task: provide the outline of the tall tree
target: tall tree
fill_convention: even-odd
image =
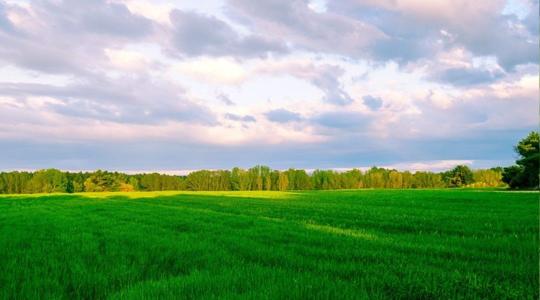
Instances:
[[[403,184],[403,177],[401,173],[395,170],[393,170],[389,172],[388,177],[388,187],[391,188],[402,188]]]
[[[539,182],[540,144],[540,136],[538,132],[533,131],[516,145],[514,149],[518,153],[519,157],[516,162],[517,166],[503,169],[503,181],[507,183],[512,188],[539,188]]]
[[[278,190],[280,191],[284,191],[288,190],[289,186],[289,177],[287,173],[288,172],[281,172],[279,173],[278,182]]]
[[[84,184],[85,188],[85,191],[90,192],[102,192],[119,191],[122,183],[114,174],[109,172],[98,170],[85,180]]]
[[[470,184],[474,182],[473,174],[471,170],[468,166],[462,165],[458,165],[453,169],[449,171],[444,173],[443,177],[444,177],[446,183],[451,187],[458,187],[465,186]]]

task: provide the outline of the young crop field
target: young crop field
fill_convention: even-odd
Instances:
[[[289,192],[184,192],[15,195],[0,196],[0,299],[86,298],[91,299],[219,298],[232,299],[363,299],[391,298],[424,299],[440,298],[538,299],[539,211],[538,193],[464,189],[460,190],[364,190]]]

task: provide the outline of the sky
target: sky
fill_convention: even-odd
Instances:
[[[516,158],[512,147],[530,131],[539,128],[539,0],[339,0],[209,0],[187,1],[141,0],[0,0],[0,170],[32,170],[51,167],[66,170],[90,170],[101,169],[137,172],[183,173],[187,170],[247,167],[262,164],[272,168],[337,169],[377,166],[414,170],[444,170],[463,163],[475,168],[511,165]]]

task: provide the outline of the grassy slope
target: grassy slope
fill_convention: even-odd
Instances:
[[[263,192],[135,193],[33,196],[0,196],[0,298],[107,298],[179,298],[312,298],[494,298],[538,299],[538,194],[456,190],[363,190],[358,191],[306,192],[293,193]]]

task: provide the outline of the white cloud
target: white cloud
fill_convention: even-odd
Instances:
[[[172,9],[177,7],[172,3],[165,3],[157,1],[135,0],[126,0],[123,1],[132,13],[135,13],[164,24],[170,24],[169,14]]]
[[[195,79],[206,83],[223,84],[231,84],[236,85],[241,83],[247,79],[249,75],[249,71],[244,68],[240,63],[228,58],[202,58],[198,59],[194,59],[178,63],[172,67],[173,72],[177,72]]]
[[[385,168],[395,169],[399,170],[420,171],[442,171],[450,169],[458,165],[466,165],[471,166],[474,162],[474,160],[439,160],[437,161],[432,161],[410,162],[406,162],[394,164],[383,166]]]
[[[128,71],[142,71],[149,67],[148,64],[149,63],[144,55],[138,52],[128,50],[118,49],[112,49],[106,48],[104,50],[106,55],[114,66],[121,69]]]

